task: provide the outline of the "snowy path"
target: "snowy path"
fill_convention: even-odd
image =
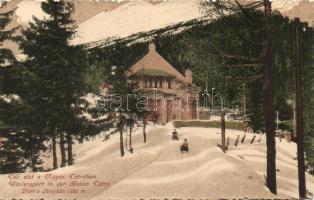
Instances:
[[[147,143],[144,145],[141,127],[134,132],[133,143],[134,153],[132,154],[127,151],[125,157],[121,158],[119,150],[119,139],[118,135],[111,136],[110,140],[104,141],[102,137],[82,144],[73,145],[76,156],[76,162],[75,166],[63,168],[53,171],[54,174],[94,174],[100,180],[110,183],[107,187],[96,187],[92,185],[85,188],[88,192],[78,195],[51,194],[29,195],[25,194],[19,195],[19,191],[10,189],[6,186],[8,180],[5,175],[0,175],[0,183],[5,186],[0,189],[0,197],[13,198],[41,198],[50,199],[61,198],[92,199],[96,200],[103,199],[122,199],[181,198],[206,198],[210,199],[227,198],[256,198],[260,197],[269,198],[274,198],[264,185],[265,166],[265,137],[261,143],[249,144],[253,134],[247,134],[245,143],[234,148],[235,138],[239,135],[243,136],[243,132],[232,130],[227,130],[227,137],[231,138],[229,151],[225,154],[216,146],[220,141],[219,129],[191,128],[184,128],[178,129],[180,141],[171,141],[172,125],[165,126],[149,126],[147,132]],[[277,161],[278,197],[285,198],[297,197],[297,172],[295,156],[296,144],[277,141]],[[184,138],[189,139],[190,153],[181,154],[179,148]],[[313,176],[307,176],[308,188],[313,190],[314,186]]]
[[[115,199],[140,198],[204,198],[208,197],[216,199],[222,197],[229,198],[234,197],[238,197],[237,193],[245,193],[249,196],[256,196],[271,197],[267,191],[262,189],[263,181],[261,178],[255,178],[258,180],[250,181],[249,186],[245,183],[250,175],[253,177],[260,177],[253,171],[247,171],[245,166],[239,169],[237,165],[244,165],[241,162],[222,153],[216,146],[220,140],[218,135],[213,131],[206,133],[206,129],[201,130],[196,134],[197,129],[193,131],[181,129],[179,132],[181,141],[170,141],[170,130],[165,133],[159,135],[163,142],[161,151],[157,159],[108,189],[94,199],[106,199],[111,198]],[[179,147],[182,142],[183,138],[187,138],[191,149],[188,154],[180,154]],[[214,137],[207,137],[210,133]],[[238,183],[243,181],[243,185]]]

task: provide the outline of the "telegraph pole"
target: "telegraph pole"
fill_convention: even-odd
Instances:
[[[294,70],[295,84],[295,88],[296,116],[296,128],[297,146],[298,168],[299,191],[299,195],[300,199],[302,199],[306,198],[306,185],[305,172],[304,149],[304,143],[303,120],[303,112],[301,96],[302,96],[301,75],[300,57],[299,52],[300,54],[300,19],[295,17],[294,22],[294,42],[293,46],[294,52]]]
[[[263,38],[262,61],[263,75],[264,77],[263,82],[264,104],[265,114],[264,112],[266,134],[267,156],[267,167],[266,184],[269,189],[273,194],[277,194],[276,169],[276,149],[275,144],[274,109],[274,98],[272,85],[273,85],[272,81],[273,77],[272,66],[272,61],[271,38],[271,27],[270,23],[271,17],[271,4],[270,0],[264,0],[263,31]]]

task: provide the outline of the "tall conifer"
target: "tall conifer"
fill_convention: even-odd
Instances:
[[[72,134],[79,134],[79,130],[73,124],[83,123],[79,117],[82,111],[82,106],[88,103],[81,98],[86,90],[86,86],[83,80],[87,64],[86,54],[83,47],[75,46],[70,43],[75,33],[75,21],[70,17],[74,10],[73,5],[71,2],[49,0],[41,3],[42,11],[48,16],[42,20],[34,17],[32,22],[30,22],[28,29],[23,32],[23,38],[21,42],[21,48],[28,58],[24,65],[37,79],[30,84],[32,89],[28,97],[32,104],[36,109],[41,111],[40,114],[34,113],[37,118],[42,118],[44,121],[52,139],[52,143],[56,144],[55,138],[59,135],[56,133],[67,132],[68,154],[68,164],[73,164],[72,145]],[[53,145],[53,168],[57,168],[56,145]],[[85,126],[78,126],[83,128]]]

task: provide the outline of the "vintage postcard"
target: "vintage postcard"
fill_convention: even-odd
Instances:
[[[286,199],[314,199],[314,0],[0,0],[0,200],[20,199],[25,200],[118,200],[122,199],[143,200]]]

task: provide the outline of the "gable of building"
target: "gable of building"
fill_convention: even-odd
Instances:
[[[148,73],[151,75],[155,75],[151,73],[154,73],[163,74],[167,76],[173,76],[180,80],[185,82],[185,76],[184,76],[178,71],[167,61],[156,51],[155,46],[152,42],[149,46],[149,52],[141,59],[129,69],[130,76],[131,75],[132,75],[144,73]]]

